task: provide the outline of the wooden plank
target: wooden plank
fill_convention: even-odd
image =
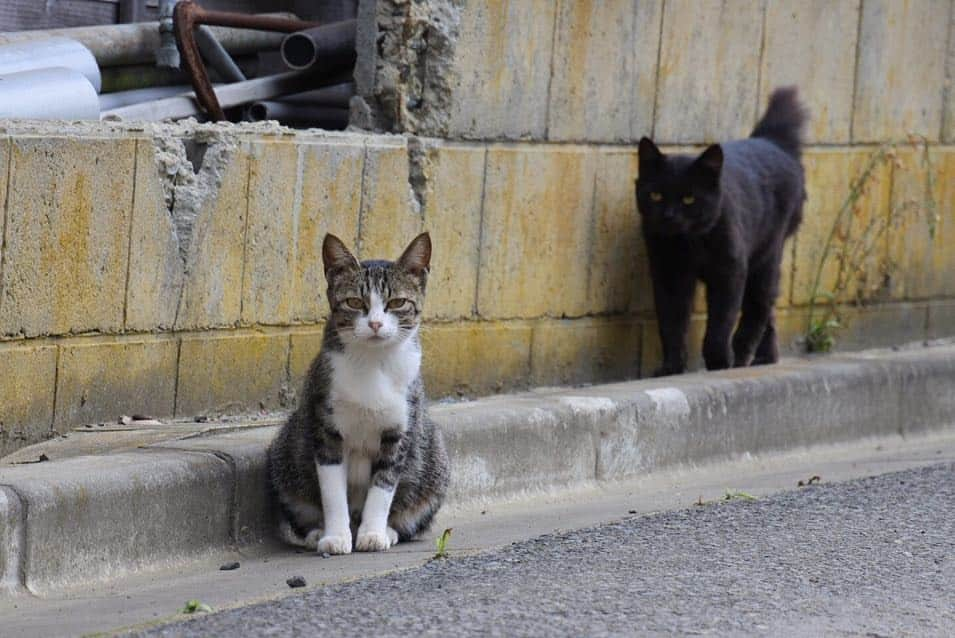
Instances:
[[[33,0],[7,0],[0,4],[0,30],[7,31],[30,30],[115,23],[117,8],[115,4],[102,2],[91,2],[87,0],[63,0],[52,3]]]
[[[119,11],[118,0],[57,0],[53,2],[40,2],[36,0],[1,0],[0,5],[0,32],[7,31],[33,30],[92,25],[113,24],[117,23]],[[205,8],[246,13],[256,13],[289,10],[292,1],[271,2],[267,0],[205,0],[202,4]],[[158,19],[157,0],[147,0],[145,9],[140,11],[140,21],[154,21]]]

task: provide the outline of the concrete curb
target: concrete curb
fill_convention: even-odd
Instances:
[[[615,480],[669,467],[872,436],[939,429],[955,422],[955,346],[943,345],[895,352],[877,351],[843,356],[791,361],[775,366],[570,389],[544,389],[517,395],[500,395],[471,402],[433,406],[431,413],[444,429],[453,462],[452,503],[491,498],[597,480]],[[276,428],[264,427],[155,445],[131,452],[0,468],[0,591],[43,594],[95,580],[106,580],[136,570],[176,566],[218,549],[264,542],[272,527],[265,477],[265,449]]]

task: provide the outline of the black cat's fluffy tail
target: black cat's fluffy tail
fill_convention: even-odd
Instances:
[[[773,142],[794,157],[799,158],[801,154],[803,129],[808,120],[808,113],[798,99],[796,86],[777,88],[771,95],[768,107],[765,113],[754,129],[750,137],[757,138],[763,138]]]

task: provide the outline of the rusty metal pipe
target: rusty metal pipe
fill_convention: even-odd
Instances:
[[[203,109],[213,120],[220,121],[226,118],[216,94],[212,89],[209,77],[201,58],[194,31],[197,26],[205,24],[289,33],[314,26],[314,23],[262,15],[252,15],[218,11],[211,11],[204,9],[190,0],[183,0],[176,5],[173,14],[174,31],[181,58],[181,66],[189,73],[196,97]]]
[[[323,25],[291,34],[284,39],[281,49],[283,60],[291,69],[304,69],[318,64],[324,69],[339,68],[354,65],[356,57],[355,44],[357,25],[357,20],[352,19]]]

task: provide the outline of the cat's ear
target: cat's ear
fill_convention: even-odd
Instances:
[[[329,272],[335,269],[348,268],[357,268],[361,265],[339,238],[334,235],[329,233],[324,237],[322,252],[324,271],[327,277]]]
[[[416,275],[421,275],[427,273],[430,266],[432,247],[430,236],[426,231],[416,237],[408,246],[397,261],[397,265],[406,271]]]
[[[658,169],[664,157],[662,153],[652,140],[647,137],[642,137],[639,143],[639,166],[640,174],[645,175]]]
[[[706,149],[695,161],[694,166],[700,175],[717,181],[721,173],[724,158],[722,149],[719,144],[713,144]]]

